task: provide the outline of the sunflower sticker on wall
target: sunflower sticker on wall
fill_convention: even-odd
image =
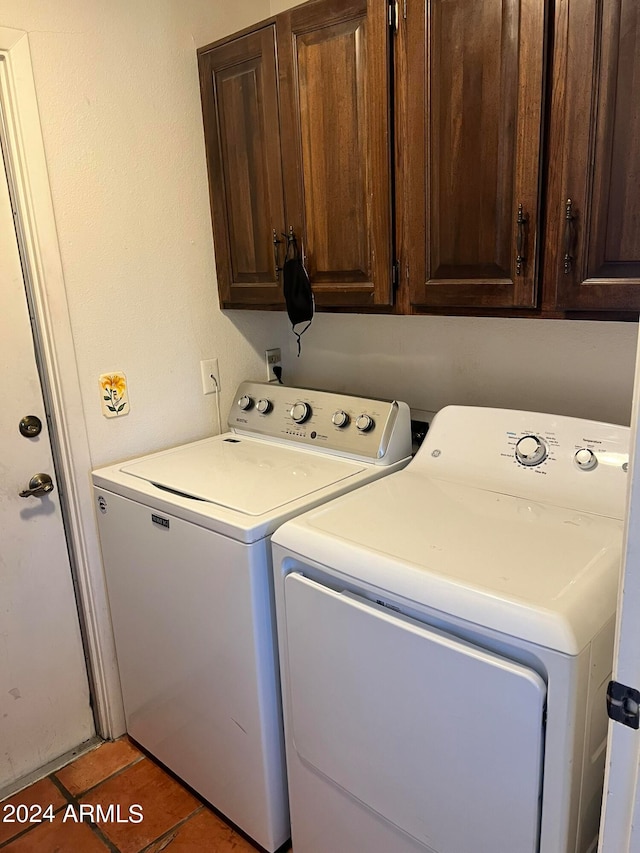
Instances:
[[[129,413],[129,405],[126,376],[120,372],[112,372],[114,373],[102,374],[99,378],[99,382],[101,394],[102,413],[105,417],[110,418],[121,416]]]

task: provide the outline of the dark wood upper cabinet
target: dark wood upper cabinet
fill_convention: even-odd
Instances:
[[[406,182],[402,190],[406,228],[404,259],[408,265],[411,304],[430,307],[530,308],[536,306],[540,191],[541,133],[545,39],[545,3],[540,0],[414,0],[408,3],[406,26]]]
[[[255,27],[198,51],[219,290],[222,307],[284,307],[278,268],[284,262],[284,234],[295,231],[319,308],[519,316],[630,316],[640,308],[640,0],[388,0],[309,0]]]
[[[275,45],[275,24],[271,23],[199,54],[199,67],[212,216],[220,298],[223,307],[283,305],[282,290],[276,272],[273,237],[273,229],[279,234],[285,228],[285,215],[280,142],[277,67]]]
[[[297,7],[277,17],[284,182],[288,221],[300,238],[317,305],[353,307],[392,304],[392,258],[389,69],[389,39],[386,3],[381,0],[321,0]]]
[[[575,310],[640,310],[640,5],[637,0],[607,0],[601,4],[589,0],[558,0],[553,61],[554,77],[549,140],[549,166],[547,250],[545,275],[553,285],[552,299],[558,307]]]
[[[282,237],[293,229],[308,269],[317,305],[332,307],[390,306],[392,299],[392,259],[389,68],[389,38],[385,0],[316,0],[280,15],[256,29],[199,51],[200,77],[219,288],[223,307],[283,307],[282,290],[277,268],[284,263],[286,244]],[[274,259],[274,231],[280,242]]]

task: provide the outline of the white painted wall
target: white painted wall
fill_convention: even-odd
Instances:
[[[412,407],[434,411],[448,404],[485,405],[548,412],[624,424],[630,423],[637,333],[637,324],[596,321],[446,317],[391,317],[316,314],[310,329],[303,335],[300,359],[296,357],[295,339],[290,335],[285,358],[285,377],[289,383],[402,399]]]
[[[239,380],[263,377],[263,350],[286,338],[283,315],[249,312],[221,313],[218,305],[195,48],[270,15],[268,0],[156,0],[113,0],[106,4],[72,0],[29,0],[0,0],[0,25],[28,32],[89,440],[93,466],[207,435],[215,428],[215,398],[201,395],[199,359],[217,356],[220,362],[223,417]],[[129,382],[131,413],[125,418],[107,420],[101,415],[97,379],[101,373],[124,370]]]
[[[271,0],[270,5],[270,14],[274,15],[280,12],[298,5],[297,0]]]

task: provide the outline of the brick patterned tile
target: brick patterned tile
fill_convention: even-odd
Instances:
[[[140,823],[110,821],[106,822],[98,821],[101,830],[122,853],[137,853],[201,807],[201,803],[169,775],[146,757],[116,776],[102,783],[80,799],[82,803],[101,805],[104,810],[111,804],[120,806],[120,816],[123,821],[128,817],[130,805],[139,804],[143,811],[143,819]]]
[[[12,841],[2,848],[2,853],[108,853],[109,849],[94,833],[87,824],[70,821],[62,822],[63,812],[57,814],[54,822],[41,824],[30,830],[20,837]]]
[[[37,805],[41,806],[43,811],[50,805],[54,806],[52,810],[56,811],[67,803],[65,798],[49,778],[44,778],[18,793],[3,801],[0,807],[0,844],[15,836],[26,829],[29,824],[19,823],[7,823],[2,819],[7,816],[3,806],[10,805],[24,805],[28,806]],[[36,816],[33,812],[29,814]]]
[[[239,853],[256,853],[256,848],[210,811],[205,808],[192,817],[171,834],[152,845],[145,853],[192,853]]]
[[[103,781],[116,772],[142,757],[142,754],[126,737],[113,742],[106,742],[55,773],[55,775],[65,788],[75,796],[79,795]]]

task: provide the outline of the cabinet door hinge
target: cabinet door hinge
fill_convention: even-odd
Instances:
[[[615,681],[610,681],[607,690],[607,706],[608,716],[613,720],[621,723],[634,729],[640,729],[640,692],[633,688],[627,686]]]
[[[400,266],[399,261],[395,260],[392,264],[392,283],[394,292],[398,290],[399,284],[400,270]]]
[[[397,33],[399,28],[399,0],[390,0],[388,8],[388,20],[389,26],[394,33]]]

